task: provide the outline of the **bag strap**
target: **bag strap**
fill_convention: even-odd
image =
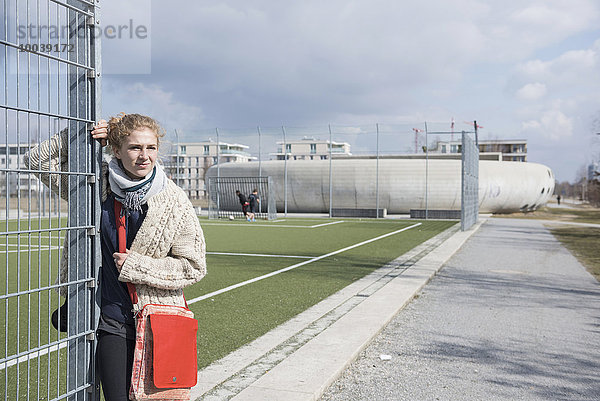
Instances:
[[[114,207],[115,217],[117,229],[118,249],[120,253],[126,253],[126,219],[125,215],[122,215],[122,203],[114,199]],[[126,282],[129,294],[133,305],[138,304],[138,297],[136,289],[134,283]],[[185,307],[189,309],[185,295],[183,295]]]
[[[122,203],[114,199],[114,208],[117,231],[118,246],[118,250],[121,254],[126,252],[126,219],[125,215],[122,215]],[[136,289],[134,283],[126,282],[129,294],[133,305],[138,304],[138,297]]]

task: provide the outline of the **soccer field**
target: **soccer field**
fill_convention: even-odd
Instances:
[[[198,347],[198,360],[200,368],[205,366],[258,337],[344,287],[368,274],[456,223],[445,221],[302,219],[282,219],[272,222],[218,222],[206,220],[201,222],[207,242],[207,276],[199,283],[186,289],[185,294],[199,322]]]
[[[451,221],[306,219],[289,218],[272,221],[245,222],[200,219],[207,245],[207,277],[184,290],[189,306],[199,321],[198,342],[198,366],[202,368],[274,328],[327,297],[455,224]],[[6,272],[0,272],[0,295],[53,284],[56,275],[63,232],[51,233],[1,237],[0,252]],[[58,296],[51,290],[40,295],[21,296],[19,300],[4,300],[0,308],[0,341],[6,341],[7,347],[0,346],[0,358],[55,341],[62,337],[53,329],[48,330],[48,315],[58,304]],[[48,357],[53,361],[49,364],[54,367],[59,353],[62,365],[66,364],[65,351],[55,351],[5,368],[0,365],[0,390],[9,382],[8,388],[0,392],[0,396],[14,394],[16,385],[10,384],[18,375],[22,394],[29,373],[29,384],[41,385],[40,395],[45,394]],[[49,383],[64,383],[63,379],[52,373]],[[58,226],[58,221],[43,221],[42,227]],[[38,380],[38,362],[41,366]]]

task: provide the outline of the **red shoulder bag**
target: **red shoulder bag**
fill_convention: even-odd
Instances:
[[[197,383],[197,355],[196,336],[198,325],[192,312],[187,307],[187,301],[185,307],[169,305],[147,304],[136,315],[136,342],[129,399],[134,400],[155,400],[159,399],[180,400],[190,400],[190,388]],[[120,253],[126,253],[126,221],[125,216],[121,216],[122,204],[115,200],[114,208],[117,227],[118,247]],[[138,298],[134,283],[126,283],[133,304],[138,304]]]

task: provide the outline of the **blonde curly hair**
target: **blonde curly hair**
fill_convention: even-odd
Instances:
[[[157,121],[150,117],[134,113],[128,114],[121,112],[117,116],[111,117],[108,123],[108,144],[114,149],[120,149],[125,137],[129,136],[134,131],[144,128],[148,128],[156,134],[157,138],[157,145],[159,145],[159,138],[163,137],[165,134],[164,130]]]

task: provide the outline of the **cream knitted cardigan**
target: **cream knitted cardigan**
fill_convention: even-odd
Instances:
[[[148,209],[147,214],[131,246],[130,252],[120,272],[119,281],[135,283],[138,296],[138,309],[149,303],[184,306],[183,288],[200,280],[206,273],[204,236],[193,207],[185,193],[170,178],[165,189],[148,200]],[[30,151],[25,157],[25,165],[34,170],[49,171],[68,171],[68,132],[64,130]],[[61,198],[68,199],[68,176],[64,174],[40,173],[39,178],[55,192],[60,192]],[[68,243],[65,239],[58,282],[67,283],[68,271]],[[107,177],[108,170],[106,162],[102,165],[102,201],[105,201],[110,190]],[[66,296],[66,286],[61,286],[61,295]]]

